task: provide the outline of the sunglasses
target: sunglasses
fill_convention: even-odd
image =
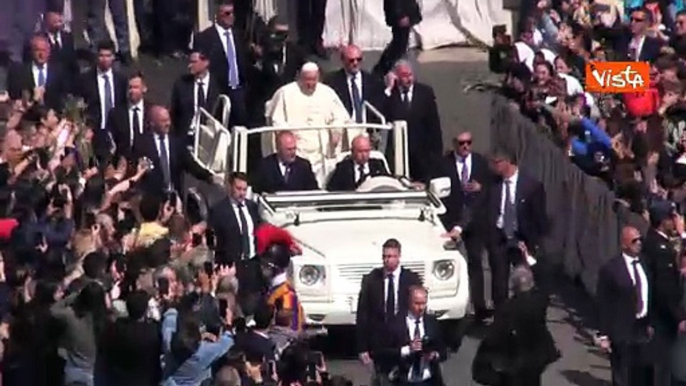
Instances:
[[[233,11],[224,11],[219,13],[221,14],[219,15],[225,16],[229,16],[233,14],[235,12]]]
[[[632,17],[631,20],[631,21],[636,22],[643,22],[646,20],[641,18],[636,18]]]
[[[355,57],[357,58],[349,58],[348,61],[349,62],[351,63],[362,62],[363,58],[359,57]]]
[[[637,244],[636,243],[642,242],[642,238],[640,237],[638,237],[631,240],[632,245],[633,244]]]
[[[463,141],[458,141],[458,145],[462,146],[465,145],[470,145],[472,144],[472,140],[461,140]]]

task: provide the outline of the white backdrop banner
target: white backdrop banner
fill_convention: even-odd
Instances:
[[[503,0],[419,0],[423,18],[423,22],[414,27],[411,37],[411,46],[420,41],[425,50],[456,44],[467,43],[464,31],[480,41],[488,44],[492,43],[491,30],[494,25],[501,24],[511,25],[510,12],[502,9]],[[333,47],[352,42],[365,50],[379,50],[384,48],[391,38],[390,28],[386,26],[382,0],[327,0],[326,24],[323,38],[325,46]],[[259,0],[254,2],[258,12],[265,17],[275,15],[278,0]]]

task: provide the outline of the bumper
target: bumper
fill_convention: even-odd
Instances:
[[[350,296],[346,298],[341,298],[331,302],[310,302],[303,299],[303,306],[306,316],[306,323],[312,325],[355,325],[356,319],[356,311],[357,301],[356,296]],[[457,294],[449,297],[431,298],[429,300],[428,309],[435,314],[440,321],[445,320],[458,320],[464,317],[466,312],[469,301],[468,292],[458,290]]]

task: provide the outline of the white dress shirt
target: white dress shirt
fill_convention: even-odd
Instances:
[[[97,71],[97,75],[98,93],[100,102],[101,116],[101,129],[105,128],[107,119],[107,115],[105,109],[105,81],[104,76],[107,76],[109,81],[111,94],[110,96],[112,103],[112,108],[116,107],[115,106],[115,97],[113,72],[111,69],[105,72]]]
[[[400,95],[401,101],[404,103],[412,103],[413,99],[414,84],[411,84],[408,90],[407,96],[409,99],[409,101],[406,101],[403,99],[405,94],[404,94],[401,89]]]
[[[472,173],[472,158],[471,153],[464,157],[464,158],[456,154],[455,153],[457,171],[460,181],[464,181],[464,176],[462,175],[463,169],[463,165],[465,165],[466,164],[468,176],[466,177],[470,177]]]
[[[196,114],[199,108],[198,103],[198,92],[199,84],[202,83],[203,90],[205,102],[207,102],[210,77],[209,71],[206,75],[200,78],[195,78],[193,90],[194,110]]]
[[[56,44],[61,48],[63,47],[61,35],[61,32],[54,33],[50,32],[48,34],[51,45],[56,45]]]
[[[279,164],[278,164],[281,175],[285,177],[286,173],[286,167],[287,169],[286,163],[283,162],[279,160]],[[291,171],[292,173],[292,168]]]
[[[255,255],[254,234],[254,225],[252,217],[248,209],[247,203],[244,200],[242,208],[238,208],[238,203],[232,200],[232,206],[237,223],[242,235],[243,229],[241,228],[241,224],[239,210],[241,210],[246,219],[246,221],[248,228],[248,233],[250,241],[249,244],[249,250],[247,254],[246,253],[246,258],[250,258]]]
[[[394,309],[394,313],[397,313],[398,309],[399,277],[401,273],[401,267],[400,265],[392,272],[393,278],[393,282],[395,294],[394,298],[395,302]],[[384,278],[384,308],[388,297],[388,283],[389,279],[388,274],[384,269],[384,275],[386,275]]]
[[[630,42],[629,47],[630,51],[632,48],[635,49],[635,55],[636,57],[632,60],[636,61],[640,61],[639,60],[641,53],[645,40],[645,35],[641,35],[638,39],[632,39]]]
[[[144,128],[144,104],[142,100],[135,104],[130,105],[128,113],[129,121],[130,141],[130,145],[133,146],[134,140],[137,135],[143,134]],[[138,115],[138,122],[140,131],[137,133],[134,132],[134,109],[138,109],[137,113]]]
[[[640,262],[636,267],[639,276],[641,281],[641,293],[642,307],[640,311],[636,313],[636,318],[638,319],[646,317],[648,312],[649,292],[648,285],[649,287],[647,276]],[[633,284],[636,285],[636,279],[634,275],[634,267],[633,262],[639,260],[626,254],[622,254],[628,272]]]
[[[518,180],[518,169],[510,178],[504,179],[502,186],[501,197],[500,209],[500,213],[496,224],[498,228],[503,228],[503,218],[505,206],[506,189],[510,189],[509,193],[510,195],[511,203],[516,204],[517,200],[516,195],[516,188]],[[510,181],[509,185],[505,182]]]
[[[367,162],[363,165],[358,164],[354,162],[353,161],[354,169],[354,180],[355,182],[359,181],[361,177],[359,169],[361,165],[363,168],[364,175],[369,176],[370,174],[370,167],[368,162]]]
[[[363,103],[364,99],[362,91],[362,81],[361,77],[362,77],[360,72],[354,74],[348,74],[348,89],[352,108],[351,112],[351,116],[354,121],[356,114],[356,107],[354,103],[353,92],[353,87],[357,88],[358,94],[362,103]],[[362,108],[364,111],[364,104]]]
[[[32,73],[35,87],[38,87],[39,83],[39,74],[40,70],[38,66],[34,63],[32,66]],[[47,85],[48,73],[48,65],[47,63],[43,65],[42,69],[45,81],[46,86]]]
[[[416,378],[413,366],[411,366],[407,375],[407,379],[409,383],[416,383],[428,380],[432,377],[429,362],[422,357],[420,367],[421,365],[420,376]],[[415,335],[415,329],[419,327],[419,337],[422,338],[426,335],[425,331],[424,318],[420,319],[419,325],[416,324],[416,317],[409,313],[406,318],[406,324],[410,339],[414,339]],[[411,350],[409,345],[401,348],[401,357],[405,358],[411,355]]]

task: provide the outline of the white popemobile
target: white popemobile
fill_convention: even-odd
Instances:
[[[354,325],[359,291],[362,277],[381,264],[381,246],[388,238],[397,238],[402,244],[401,264],[419,274],[430,293],[429,308],[441,320],[457,322],[465,316],[469,300],[467,265],[463,255],[452,242],[441,236],[446,232],[438,216],[446,211],[440,199],[450,194],[450,179],[442,178],[431,181],[427,189],[416,189],[405,178],[377,177],[368,180],[353,192],[308,191],[253,195],[252,199],[257,201],[263,220],[288,230],[302,247],[303,254],[293,258],[290,270],[291,278],[303,306],[308,324],[319,325]],[[271,135],[279,131],[343,129],[341,126],[289,128],[268,127],[249,129],[236,127],[231,134],[217,121],[207,115],[205,123],[197,131],[194,152],[198,160],[217,173],[246,172],[248,156],[248,137],[252,135]],[[350,128],[368,128],[380,133],[393,133],[394,169],[398,176],[408,175],[406,122],[395,122],[391,124],[346,125]],[[348,154],[344,153],[333,159],[323,159],[322,173],[328,174]],[[372,151],[371,156],[388,164],[381,151]],[[328,176],[318,176],[319,181],[326,180]]]

